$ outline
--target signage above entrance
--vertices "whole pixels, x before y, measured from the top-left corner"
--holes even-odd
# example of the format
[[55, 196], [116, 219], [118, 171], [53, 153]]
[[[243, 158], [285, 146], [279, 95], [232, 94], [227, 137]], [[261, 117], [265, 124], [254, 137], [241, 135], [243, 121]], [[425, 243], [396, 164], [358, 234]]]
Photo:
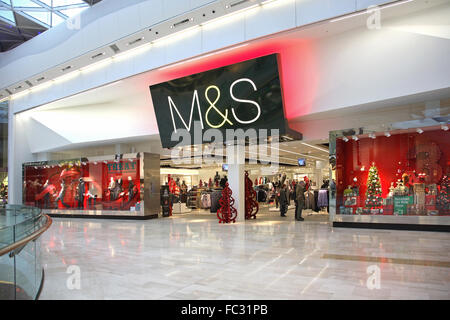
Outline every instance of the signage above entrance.
[[201, 143], [210, 141], [203, 141], [204, 132], [209, 129], [219, 129], [226, 137], [225, 130], [230, 129], [255, 129], [259, 137], [260, 129], [266, 129], [269, 137], [272, 129], [278, 129], [280, 136], [287, 133], [286, 119], [284, 113], [281, 87], [276, 53], [251, 60], [238, 63], [150, 86], [150, 89], [163, 148], [169, 148], [179, 145], [179, 138], [173, 139], [172, 135], [183, 129], [188, 131], [194, 138], [194, 126], [201, 131], [201, 141], [192, 139], [189, 144]]

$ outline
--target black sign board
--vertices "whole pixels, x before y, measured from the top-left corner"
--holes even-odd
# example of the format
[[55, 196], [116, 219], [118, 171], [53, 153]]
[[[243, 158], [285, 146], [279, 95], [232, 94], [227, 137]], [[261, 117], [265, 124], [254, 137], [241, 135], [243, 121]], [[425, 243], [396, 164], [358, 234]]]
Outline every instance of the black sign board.
[[246, 130], [250, 128], [256, 129], [258, 135], [260, 129], [267, 129], [269, 137], [272, 129], [279, 129], [279, 135], [286, 134], [286, 121], [284, 113], [281, 87], [276, 53], [251, 60], [238, 63], [150, 86], [150, 89], [163, 148], [170, 148], [178, 145], [179, 141], [171, 141], [172, 133], [180, 129], [186, 129], [191, 133], [192, 139], [191, 144], [195, 144], [194, 139], [194, 121], [201, 125], [202, 137], [205, 130], [212, 128], [221, 130], [225, 139], [225, 129], [241, 129]]

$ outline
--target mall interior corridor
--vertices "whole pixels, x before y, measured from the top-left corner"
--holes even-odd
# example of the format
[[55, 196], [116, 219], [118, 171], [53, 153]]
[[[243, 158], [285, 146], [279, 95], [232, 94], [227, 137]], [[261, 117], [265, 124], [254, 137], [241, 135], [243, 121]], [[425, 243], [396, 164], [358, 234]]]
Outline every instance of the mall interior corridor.
[[[290, 209], [287, 218], [281, 218], [275, 213], [268, 213], [266, 208], [256, 220], [223, 225], [211, 214], [192, 214], [145, 221], [131, 221], [100, 219], [95, 220], [55, 218], [52, 227], [42, 237], [43, 262], [46, 280], [39, 299], [244, 299], [450, 299], [450, 237], [448, 233], [337, 228], [332, 228], [328, 222], [307, 221], [295, 222]], [[74, 285], [76, 275], [80, 285], [79, 290]]]
[[[108, 319], [106, 312], [137, 311], [136, 306], [120, 308], [120, 300], [141, 300], [145, 317], [163, 313], [165, 319], [289, 319], [291, 314], [305, 317], [306, 306], [318, 316], [362, 317], [350, 304], [369, 304], [363, 311], [385, 317], [397, 311], [401, 320], [424, 310], [430, 315], [442, 312], [412, 300], [450, 300], [450, 0], [0, 0], [0, 302], [17, 300], [80, 301], [84, 303], [113, 300], [114, 306], [90, 308]], [[371, 300], [410, 300], [396, 308], [375, 307]], [[35, 315], [52, 312], [46, 301]], [[86, 313], [87, 307], [66, 309]], [[312, 307], [313, 300], [320, 300], [320, 307]]]

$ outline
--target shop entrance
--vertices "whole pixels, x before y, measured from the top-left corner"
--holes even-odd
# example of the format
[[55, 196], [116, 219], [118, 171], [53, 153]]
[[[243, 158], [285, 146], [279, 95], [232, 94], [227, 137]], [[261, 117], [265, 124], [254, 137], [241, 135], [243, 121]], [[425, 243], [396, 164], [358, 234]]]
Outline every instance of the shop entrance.
[[[296, 184], [301, 181], [305, 184], [304, 203], [302, 210], [302, 217], [307, 221], [328, 222], [330, 172], [328, 162], [328, 141], [322, 140], [320, 141], [292, 141], [280, 142], [278, 146], [279, 162], [276, 166], [264, 164], [259, 161], [253, 161], [256, 155], [247, 146], [245, 150], [245, 168], [255, 193], [255, 199], [258, 204], [258, 211], [256, 215], [256, 220], [275, 221], [291, 221], [295, 219], [296, 201]], [[213, 164], [198, 160], [195, 155], [209, 146], [201, 145], [185, 147], [184, 151], [190, 148], [192, 152], [191, 161], [184, 161], [180, 164], [179, 158], [161, 157], [161, 168], [160, 173], [161, 185], [169, 187], [172, 205], [171, 217], [174, 218], [213, 219], [217, 220], [217, 211], [220, 206], [219, 200], [222, 196], [223, 189], [228, 179], [228, 166], [224, 150], [223, 154], [223, 162]], [[282, 217], [281, 213], [282, 206], [285, 217]], [[285, 198], [282, 190], [284, 185]]]

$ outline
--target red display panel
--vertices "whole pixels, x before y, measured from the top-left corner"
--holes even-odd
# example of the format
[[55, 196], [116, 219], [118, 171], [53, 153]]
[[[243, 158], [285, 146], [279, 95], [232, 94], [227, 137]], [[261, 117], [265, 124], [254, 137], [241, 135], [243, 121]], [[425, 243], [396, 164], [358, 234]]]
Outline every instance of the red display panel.
[[375, 139], [369, 138], [361, 138], [356, 141], [350, 139], [346, 142], [340, 138], [336, 142], [336, 158], [337, 214], [372, 214], [395, 215], [450, 215], [448, 185], [450, 170], [450, 132], [439, 129], [427, 130], [420, 134], [416, 132], [392, 133], [389, 138], [383, 134], [378, 134]]
[[23, 198], [24, 204], [36, 206], [45, 209], [78, 210], [139, 210], [140, 196], [140, 158], [127, 159], [104, 161], [67, 161], [56, 163], [50, 162], [30, 163], [24, 165]]

